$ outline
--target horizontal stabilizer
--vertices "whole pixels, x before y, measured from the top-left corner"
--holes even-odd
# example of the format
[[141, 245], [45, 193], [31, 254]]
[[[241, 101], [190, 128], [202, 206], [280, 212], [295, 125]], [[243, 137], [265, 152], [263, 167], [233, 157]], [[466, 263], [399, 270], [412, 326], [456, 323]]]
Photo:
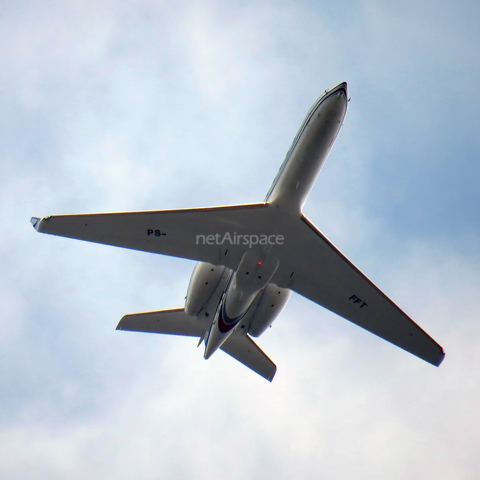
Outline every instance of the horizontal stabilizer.
[[[125, 315], [120, 321], [116, 330], [123, 330], [149, 333], [166, 334], [186, 336], [201, 337], [205, 331], [205, 325], [196, 317], [189, 316], [183, 309], [168, 310], [138, 313]], [[272, 381], [276, 371], [276, 366], [253, 341], [248, 335], [246, 336], [232, 336], [222, 345], [221, 349], [228, 354], [269, 381]]]
[[276, 372], [276, 366], [255, 343], [248, 335], [236, 336], [232, 335], [227, 340], [220, 348], [232, 357], [258, 374], [271, 382]]
[[116, 330], [122, 330], [152, 333], [166, 334], [187, 336], [200, 337], [204, 330], [204, 325], [196, 317], [192, 317], [185, 313], [183, 308], [177, 309], [130, 314], [125, 315], [120, 321]]

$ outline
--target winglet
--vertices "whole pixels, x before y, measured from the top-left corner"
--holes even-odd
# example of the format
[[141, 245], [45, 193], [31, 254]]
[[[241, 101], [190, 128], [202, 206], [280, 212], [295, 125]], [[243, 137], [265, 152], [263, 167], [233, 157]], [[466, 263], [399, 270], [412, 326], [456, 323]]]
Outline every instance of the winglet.
[[41, 218], [36, 217], [32, 217], [30, 220], [31, 223], [37, 232], [39, 230], [39, 226], [41, 222]]

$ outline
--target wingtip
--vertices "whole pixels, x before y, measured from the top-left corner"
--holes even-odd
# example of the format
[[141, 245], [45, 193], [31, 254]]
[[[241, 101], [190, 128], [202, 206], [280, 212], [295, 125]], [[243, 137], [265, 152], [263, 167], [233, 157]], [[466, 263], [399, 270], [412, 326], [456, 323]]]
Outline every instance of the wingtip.
[[442, 347], [441, 350], [441, 354], [439, 359], [437, 363], [436, 364], [437, 368], [438, 367], [441, 365], [445, 358], [445, 352]]
[[41, 220], [41, 218], [35, 217], [31, 217], [30, 221], [32, 225], [35, 229], [37, 231], [38, 231]]
[[268, 377], [264, 377], [271, 383], [272, 382], [276, 374], [277, 370], [276, 364], [275, 366], [274, 364], [274, 369], [272, 374]]
[[124, 330], [123, 325], [124, 327], [124, 322], [126, 318], [129, 315], [124, 315], [120, 320], [117, 325], [116, 328], [116, 330]]

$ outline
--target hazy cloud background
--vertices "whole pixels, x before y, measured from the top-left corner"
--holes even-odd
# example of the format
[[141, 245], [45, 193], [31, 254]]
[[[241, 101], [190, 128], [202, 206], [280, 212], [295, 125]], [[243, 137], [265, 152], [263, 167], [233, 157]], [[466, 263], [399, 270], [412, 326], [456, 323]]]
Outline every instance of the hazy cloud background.
[[[100, 1], [77, 2], [33, 1], [3, 2], [0, 20], [0, 126], [0, 268], [0, 477], [11, 479], [177, 479], [181, 478], [476, 479], [480, 468], [479, 450], [480, 354], [479, 290], [480, 254], [479, 177], [479, 6], [474, 2], [409, 2], [349, 1], [332, 2]], [[124, 313], [182, 306], [193, 262], [35, 234], [28, 220], [33, 215], [207, 206], [262, 201], [310, 104], [327, 88], [348, 80], [351, 99], [345, 124], [305, 207], [305, 214], [367, 274], [446, 349], [447, 359], [438, 370], [296, 295], [272, 327], [258, 342], [279, 366], [272, 385], [220, 352], [206, 362], [193, 339], [115, 332], [115, 326]]]

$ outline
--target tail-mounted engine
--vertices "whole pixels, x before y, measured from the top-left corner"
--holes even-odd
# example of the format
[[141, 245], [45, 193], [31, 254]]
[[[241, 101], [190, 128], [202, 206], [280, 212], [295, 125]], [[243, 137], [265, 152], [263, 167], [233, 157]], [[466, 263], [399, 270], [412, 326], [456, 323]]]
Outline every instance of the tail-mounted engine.
[[196, 265], [191, 277], [187, 292], [185, 307], [186, 313], [191, 316], [197, 316], [201, 309], [205, 306], [219, 284], [220, 281], [225, 270], [225, 266], [219, 266], [208, 263], [198, 262]]
[[291, 290], [279, 287], [274, 284], [269, 284], [262, 293], [262, 296], [252, 317], [248, 333], [254, 337], [260, 336], [273, 322], [283, 309], [291, 295]]
[[226, 313], [229, 318], [236, 318], [243, 314], [252, 303], [255, 298], [256, 294], [268, 284], [273, 276], [278, 266], [278, 260], [268, 256], [263, 253], [252, 250], [247, 250], [243, 256], [228, 288], [225, 304]]

